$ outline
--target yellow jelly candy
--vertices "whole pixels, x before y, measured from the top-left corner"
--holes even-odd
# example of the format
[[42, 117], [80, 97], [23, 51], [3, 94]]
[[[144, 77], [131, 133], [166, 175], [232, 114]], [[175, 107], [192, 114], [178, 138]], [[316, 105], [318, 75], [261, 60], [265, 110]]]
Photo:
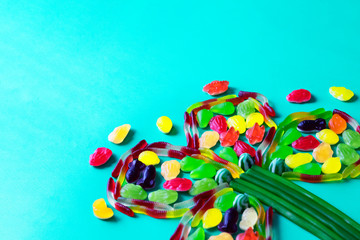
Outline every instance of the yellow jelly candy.
[[327, 160], [332, 157], [333, 153], [333, 151], [329, 143], [324, 142], [319, 145], [319, 146], [314, 149], [312, 154], [315, 160], [320, 163], [324, 163]]
[[221, 234], [215, 236], [211, 236], [208, 240], [234, 240], [231, 234], [224, 232], [223, 233], [219, 233]]
[[228, 117], [227, 124], [230, 129], [232, 127], [241, 134], [245, 132], [246, 130], [246, 125], [245, 120], [242, 116], [238, 115], [236, 115], [229, 118]]
[[202, 221], [203, 219], [203, 228], [207, 229], [210, 228], [217, 226], [220, 223], [222, 219], [222, 214], [220, 210], [216, 208], [210, 208], [212, 209], [208, 209], [203, 216]]
[[246, 128], [250, 128], [254, 126], [256, 124], [254, 123], [258, 123], [260, 127], [264, 122], [264, 118], [262, 114], [257, 112], [255, 113], [253, 113], [248, 116], [247, 115], [246, 122]]
[[330, 87], [329, 92], [333, 97], [341, 101], [347, 101], [351, 99], [354, 95], [354, 94], [351, 90], [347, 89], [344, 87]]
[[313, 158], [311, 154], [309, 153], [296, 153], [298, 154], [293, 154], [289, 155], [285, 158], [285, 162], [287, 166], [293, 169], [304, 164], [309, 163], [311, 162]]
[[215, 146], [219, 140], [219, 134], [217, 132], [213, 131], [205, 131], [202, 135], [199, 140], [200, 147], [205, 148], [211, 148]]
[[316, 132], [316, 137], [323, 142], [325, 142], [331, 145], [338, 143], [339, 139], [338, 135], [333, 131], [330, 129], [324, 129], [317, 133]]
[[166, 134], [170, 132], [172, 128], [173, 125], [172, 122], [170, 118], [166, 116], [162, 116], [158, 118], [156, 124], [159, 130], [164, 133]]
[[242, 215], [242, 218], [239, 224], [240, 229], [244, 230], [245, 231], [250, 227], [254, 227], [258, 220], [258, 216], [256, 210], [252, 207], [246, 209], [245, 210]]
[[130, 130], [131, 126], [130, 124], [124, 124], [124, 125], [117, 127], [108, 135], [108, 140], [113, 143], [118, 144], [122, 142], [128, 134]]
[[107, 219], [111, 218], [114, 214], [112, 209], [107, 207], [105, 200], [102, 198], [95, 200], [93, 204], [93, 212], [96, 217], [100, 219]]
[[168, 161], [165, 161], [161, 166], [161, 174], [164, 178], [166, 180], [170, 180], [175, 178], [179, 175], [180, 171], [180, 163], [176, 160], [172, 160]]
[[151, 151], [144, 151], [139, 155], [138, 160], [142, 162], [146, 165], [156, 165], [160, 163], [160, 160], [157, 154]]
[[339, 157], [333, 157], [331, 158], [330, 158], [322, 165], [321, 169], [324, 174], [328, 174], [337, 173], [340, 171], [341, 167], [341, 162]]

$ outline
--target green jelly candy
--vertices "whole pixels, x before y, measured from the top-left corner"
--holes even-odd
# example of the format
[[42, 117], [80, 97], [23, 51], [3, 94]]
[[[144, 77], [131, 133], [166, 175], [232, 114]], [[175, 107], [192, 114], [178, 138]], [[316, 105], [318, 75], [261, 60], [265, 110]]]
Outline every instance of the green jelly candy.
[[244, 153], [240, 155], [239, 160], [240, 167], [245, 171], [246, 171], [252, 167], [255, 163], [254, 159], [253, 159], [249, 153]]
[[205, 232], [203, 228], [202, 227], [198, 227], [196, 231], [190, 235], [187, 239], [190, 240], [205, 240]]
[[209, 109], [214, 113], [215, 113], [223, 115], [230, 115], [234, 113], [235, 109], [233, 103], [229, 102], [223, 102], [225, 103], [221, 103], [213, 106]]
[[233, 207], [236, 208], [238, 213], [242, 213], [245, 209], [249, 208], [249, 200], [247, 195], [243, 194], [238, 194], [235, 198], [233, 202]]
[[351, 147], [355, 149], [356, 149], [360, 147], [360, 134], [358, 132], [348, 129], [349, 130], [345, 130], [342, 134], [342, 137], [345, 143]]
[[237, 105], [237, 115], [239, 115], [245, 118], [252, 113], [256, 112], [255, 111], [255, 106], [253, 101], [249, 100], [246, 100]]
[[214, 179], [210, 178], [204, 178], [204, 179], [196, 181], [194, 183], [192, 187], [189, 191], [189, 194], [193, 196], [201, 193], [212, 189], [216, 187], [217, 185], [217, 184]]
[[190, 177], [194, 179], [211, 178], [215, 176], [216, 175], [216, 171], [215, 167], [211, 164], [210, 163], [206, 163], [199, 166], [199, 167], [195, 169], [190, 172]]
[[233, 180], [233, 178], [229, 170], [228, 170], [224, 168], [218, 170], [215, 177], [215, 181], [219, 184], [226, 183], [230, 183], [231, 180]]
[[279, 144], [282, 145], [288, 145], [292, 143], [298, 139], [302, 136], [300, 132], [295, 128], [291, 128], [287, 130], [282, 137]]
[[293, 172], [298, 172], [303, 174], [314, 175], [320, 175], [321, 173], [321, 167], [316, 163], [306, 163], [308, 164], [301, 165], [293, 169]]
[[229, 208], [233, 207], [233, 203], [237, 194], [234, 192], [229, 192], [225, 194], [216, 199], [215, 204], [214, 202], [214, 207], [217, 208], [223, 212], [227, 211]]
[[293, 154], [293, 148], [288, 146], [278, 146], [274, 152], [270, 155], [270, 159], [272, 160], [276, 158], [284, 159], [289, 155]]
[[269, 166], [268, 170], [273, 173], [281, 176], [283, 172], [293, 171], [286, 165], [284, 160], [279, 158], [277, 158], [273, 160], [272, 161]]
[[204, 162], [203, 160], [196, 159], [189, 156], [185, 156], [180, 162], [180, 166], [182, 171], [187, 172], [189, 172], [197, 168], [201, 165], [205, 163]]
[[213, 116], [213, 114], [210, 110], [204, 109], [200, 110], [197, 114], [197, 120], [200, 128], [204, 128], [207, 127], [210, 121]]
[[178, 193], [176, 191], [172, 190], [159, 190], [149, 193], [148, 199], [151, 201], [156, 202], [158, 202], [166, 204], [171, 204], [177, 201], [178, 197]]
[[127, 184], [123, 186], [120, 192], [121, 196], [125, 198], [137, 199], [142, 200], [146, 199], [147, 195], [146, 191], [139, 185], [131, 184]]
[[343, 143], [339, 143], [336, 150], [337, 157], [341, 157], [340, 158], [341, 163], [345, 165], [349, 165], [359, 160], [359, 154], [351, 147]]
[[238, 157], [236, 153], [233, 149], [234, 148], [229, 147], [225, 147], [220, 151], [219, 156], [224, 159], [237, 165], [238, 165]]

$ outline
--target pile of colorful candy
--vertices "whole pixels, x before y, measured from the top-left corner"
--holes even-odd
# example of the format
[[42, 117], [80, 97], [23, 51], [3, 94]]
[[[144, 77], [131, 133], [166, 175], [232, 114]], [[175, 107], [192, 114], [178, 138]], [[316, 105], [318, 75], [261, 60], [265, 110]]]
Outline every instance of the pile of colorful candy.
[[[240, 91], [238, 95], [228, 95], [196, 103], [190, 106], [185, 113], [184, 130], [188, 146], [175, 146], [165, 142], [157, 142], [150, 144], [143, 140], [122, 155], [114, 169], [108, 183], [107, 196], [110, 205], [117, 210], [129, 216], [139, 213], [155, 218], [181, 218], [180, 222], [170, 239], [180, 239], [205, 240], [207, 233], [204, 229], [216, 228], [223, 233], [207, 238], [212, 240], [229, 239], [243, 240], [272, 239], [272, 225], [273, 209], [309, 232], [322, 239], [357, 239], [360, 235], [360, 225], [328, 203], [288, 180], [298, 180], [310, 182], [339, 181], [348, 177], [357, 178], [360, 174], [360, 160], [356, 149], [360, 147], [360, 128], [358, 123], [346, 113], [336, 110], [332, 112], [319, 109], [309, 112], [299, 112], [291, 114], [277, 126], [272, 118], [276, 116], [266, 97], [258, 93]], [[90, 165], [97, 166], [104, 164], [112, 154], [111, 150], [99, 147], [90, 157]], [[106, 206], [104, 199], [94, 201], [93, 209], [95, 216], [101, 219], [106, 219], [114, 216], [112, 210]], [[228, 89], [229, 81], [215, 81], [205, 86], [203, 90], [211, 95], [223, 94]], [[126, 124], [114, 129], [107, 139], [114, 143], [122, 143], [130, 129], [130, 125]], [[301, 89], [292, 92], [287, 98], [290, 102], [303, 103], [311, 100], [311, 92]], [[162, 133], [170, 133], [172, 126], [172, 121], [164, 115], [158, 119], [156, 125]], [[337, 96], [349, 100], [352, 96], [347, 89], [330, 88]], [[164, 180], [161, 190], [156, 188], [161, 185], [155, 181], [159, 171]], [[217, 155], [212, 149], [219, 141], [221, 148]], [[189, 200], [177, 202], [180, 194]], [[335, 157], [332, 149], [337, 144]], [[171, 160], [162, 161], [162, 157], [167, 157]], [[349, 124], [354, 130], [347, 129]]]

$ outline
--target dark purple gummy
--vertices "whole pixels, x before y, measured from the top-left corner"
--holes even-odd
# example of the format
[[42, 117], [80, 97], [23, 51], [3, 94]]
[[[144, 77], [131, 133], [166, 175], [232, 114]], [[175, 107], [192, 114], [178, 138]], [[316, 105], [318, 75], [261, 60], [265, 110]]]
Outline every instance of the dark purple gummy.
[[302, 132], [315, 132], [320, 131], [326, 128], [326, 122], [324, 119], [320, 118], [319, 119], [313, 120], [305, 120], [299, 123], [297, 127], [298, 130]]
[[223, 232], [226, 232], [232, 234], [236, 232], [237, 232], [237, 223], [239, 214], [236, 209], [237, 208], [230, 208], [225, 212], [223, 220], [218, 226], [218, 229]]
[[138, 180], [142, 171], [145, 169], [146, 165], [140, 161], [139, 160], [135, 160], [129, 163], [129, 167], [128, 171], [127, 171], [125, 176], [126, 180], [128, 183], [132, 183]]
[[136, 184], [141, 186], [144, 189], [150, 189], [155, 187], [156, 170], [154, 166], [153, 165], [150, 165], [146, 166], [145, 170], [144, 170], [142, 178], [137, 181]]

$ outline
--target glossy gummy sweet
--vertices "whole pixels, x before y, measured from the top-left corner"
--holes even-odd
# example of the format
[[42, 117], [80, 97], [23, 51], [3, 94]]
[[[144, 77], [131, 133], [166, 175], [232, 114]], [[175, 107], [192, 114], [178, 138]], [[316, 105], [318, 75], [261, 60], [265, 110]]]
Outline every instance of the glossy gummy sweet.
[[229, 182], [234, 179], [233, 178], [229, 170], [224, 168], [222, 168], [218, 170], [215, 176], [215, 181], [219, 184], [225, 183], [229, 183]]
[[324, 142], [319, 145], [319, 146], [314, 149], [312, 154], [315, 160], [320, 163], [324, 163], [327, 160], [332, 157], [333, 153], [333, 151], [330, 145], [330, 144]]
[[331, 145], [333, 145], [339, 142], [339, 138], [337, 134], [333, 131], [330, 129], [324, 129], [317, 133], [316, 132], [316, 136], [320, 141], [325, 142]]
[[215, 80], [207, 84], [203, 87], [203, 91], [213, 96], [214, 95], [218, 95], [227, 91], [229, 83], [228, 81], [222, 80], [224, 81]]
[[218, 225], [218, 229], [223, 232], [227, 232], [231, 234], [236, 233], [238, 228], [237, 225], [238, 217], [239, 215], [236, 209], [237, 208], [229, 208], [225, 213], [223, 219], [223, 221]]
[[144, 164], [140, 161], [135, 159], [130, 163], [129, 164], [129, 168], [127, 172], [126, 173], [125, 177], [127, 182], [130, 183], [136, 182], [139, 178], [142, 171], [145, 169], [146, 165]]
[[241, 220], [239, 224], [240, 229], [244, 230], [245, 232], [249, 227], [253, 228], [256, 223], [258, 220], [258, 215], [256, 211], [253, 207], [249, 207], [251, 208], [244, 209], [246, 210], [243, 212]]
[[154, 166], [153, 165], [149, 165], [147, 166], [146, 166], [142, 176], [136, 183], [136, 184], [141, 186], [142, 188], [147, 189], [151, 189], [155, 187], [156, 170]]
[[203, 109], [199, 111], [196, 116], [197, 118], [198, 123], [200, 128], [206, 128], [208, 125], [211, 119], [212, 117], [213, 119], [213, 114], [210, 110], [206, 109]]
[[255, 122], [256, 124], [257, 122], [260, 127], [264, 122], [264, 117], [261, 113], [255, 112], [256, 113], [252, 113], [246, 117], [246, 128], [250, 128], [254, 126]]
[[270, 159], [272, 159], [270, 160], [278, 158], [282, 159], [285, 159], [288, 155], [293, 154], [293, 149], [292, 147], [279, 145], [280, 146], [277, 146], [275, 151], [270, 155]]
[[[253, 231], [253, 228], [249, 227], [251, 228], [249, 228], [243, 233], [241, 233], [237, 235], [236, 240], [258, 240], [259, 238], [258, 233]], [[271, 238], [267, 238], [267, 240], [271, 240]]]
[[335, 98], [341, 101], [347, 101], [351, 99], [354, 95], [354, 94], [351, 90], [347, 89], [344, 87], [330, 87], [329, 89], [329, 93]]
[[308, 163], [299, 166], [293, 169], [293, 172], [298, 172], [303, 174], [312, 175], [320, 175], [322, 170], [321, 171], [321, 167], [316, 163]]
[[199, 140], [200, 147], [207, 148], [211, 148], [215, 146], [219, 140], [220, 137], [218, 133], [214, 131], [205, 131], [202, 135]]
[[161, 174], [164, 178], [166, 180], [170, 180], [175, 178], [179, 175], [180, 171], [180, 163], [176, 160], [172, 160], [168, 161], [165, 161], [161, 166]]
[[237, 115], [239, 115], [245, 118], [251, 114], [255, 112], [255, 106], [254, 102], [248, 99], [238, 104], [237, 109]]
[[253, 145], [262, 141], [265, 133], [265, 126], [261, 126], [261, 128], [258, 123], [255, 123], [253, 127], [249, 128], [246, 132], [246, 137], [251, 145]]
[[172, 128], [173, 124], [170, 118], [166, 116], [162, 116], [158, 118], [156, 124], [159, 130], [164, 133], [166, 134], [170, 132]]
[[211, 236], [208, 240], [234, 240], [231, 234], [224, 232], [220, 233], [220, 234], [215, 236]]
[[216, 199], [215, 204], [214, 202], [214, 207], [219, 209], [220, 211], [224, 212], [228, 210], [229, 208], [233, 207], [233, 203], [237, 194], [234, 192], [229, 192], [225, 194]]
[[291, 170], [285, 163], [285, 161], [284, 159], [276, 158], [274, 159], [273, 159], [269, 166], [268, 170], [271, 172], [280, 176], [283, 175], [281, 174], [288, 171], [292, 171]]
[[337, 155], [340, 159], [341, 163], [345, 165], [349, 165], [359, 160], [359, 155], [354, 149], [347, 145], [343, 143], [341, 143], [337, 145], [336, 152]]
[[234, 146], [234, 150], [237, 154], [239, 156], [244, 153], [248, 153], [253, 157], [255, 157], [255, 153], [256, 153], [255, 149], [248, 144], [240, 140], [239, 140], [235, 142]]
[[230, 115], [234, 113], [235, 109], [233, 103], [229, 102], [223, 102], [225, 103], [221, 103], [213, 106], [209, 109], [214, 113], [224, 115]]
[[103, 220], [111, 218], [114, 214], [112, 209], [107, 207], [105, 200], [102, 198], [95, 200], [93, 204], [93, 212], [96, 217]]
[[128, 183], [129, 184], [125, 184], [121, 189], [120, 193], [122, 197], [127, 198], [135, 199], [144, 200], [146, 199], [147, 195], [146, 191], [139, 185]]
[[224, 147], [219, 153], [219, 157], [235, 164], [238, 164], [238, 157], [236, 153], [233, 149], [234, 148], [228, 147]]
[[211, 130], [215, 131], [220, 134], [221, 133], [227, 131], [227, 122], [225, 117], [221, 115], [218, 115], [211, 118], [209, 125]]
[[340, 171], [341, 167], [341, 162], [339, 157], [332, 157], [325, 161], [321, 168], [321, 171], [325, 174], [331, 174], [338, 173]]
[[138, 160], [145, 164], [146, 165], [156, 165], [160, 163], [160, 160], [158, 156], [155, 152], [146, 150], [146, 151], [141, 152], [138, 158]]
[[234, 129], [234, 127], [229, 127], [231, 128], [227, 131], [220, 134], [220, 142], [222, 147], [226, 147], [233, 146], [238, 139], [239, 137], [239, 132]]
[[243, 213], [245, 209], [249, 208], [249, 200], [248, 195], [244, 194], [237, 194], [233, 202], [233, 207], [236, 208], [236, 209], [239, 214]]
[[131, 126], [130, 124], [125, 124], [115, 128], [108, 136], [108, 140], [113, 143], [118, 144], [122, 143], [125, 138], [128, 134], [130, 130]]
[[337, 134], [341, 134], [347, 127], [347, 123], [341, 116], [337, 114], [333, 114], [332, 118], [328, 121], [329, 128]]
[[203, 227], [204, 229], [208, 229], [216, 226], [221, 222], [222, 218], [222, 214], [220, 210], [216, 208], [211, 208], [207, 210], [203, 216], [202, 220], [203, 222]]
[[204, 161], [189, 156], [185, 156], [180, 162], [180, 166], [181, 170], [185, 172], [189, 172], [197, 168], [201, 165], [204, 164]]
[[304, 89], [293, 90], [289, 95], [288, 93], [287, 98], [286, 96], [287, 101], [294, 103], [301, 103], [308, 102], [311, 98], [311, 94], [308, 90]]
[[297, 129], [302, 132], [307, 133], [317, 132], [322, 130], [326, 128], [326, 123], [325, 119], [319, 118], [315, 120], [306, 120], [302, 121], [298, 124]]
[[310, 135], [304, 137], [303, 136], [296, 140], [292, 143], [292, 147], [297, 150], [306, 151], [311, 151], [316, 148], [316, 147], [320, 145], [320, 143], [314, 136]]
[[300, 132], [295, 128], [289, 128], [283, 135], [281, 139], [280, 140], [279, 144], [285, 146], [291, 144], [302, 136]]
[[216, 170], [214, 166], [212, 164], [208, 163], [205, 163], [199, 166], [199, 167], [195, 169], [190, 172], [190, 176], [193, 180], [194, 179], [211, 178], [215, 176], [216, 174]]
[[97, 148], [94, 153], [90, 155], [90, 157], [89, 162], [91, 166], [100, 166], [104, 164], [108, 161], [112, 154], [112, 152], [110, 149], [103, 147], [99, 147], [101, 148]]
[[255, 161], [251, 156], [249, 153], [244, 153], [239, 156], [239, 161], [238, 163], [241, 168], [245, 171], [246, 171], [252, 167], [255, 163]]
[[343, 141], [348, 145], [353, 148], [356, 149], [360, 147], [360, 134], [357, 132], [350, 129], [346, 130], [342, 133], [342, 135]]
[[191, 240], [205, 240], [205, 232], [203, 228], [202, 227], [198, 227], [195, 232], [194, 232], [186, 239]]
[[227, 120], [227, 124], [230, 129], [232, 127], [241, 134], [245, 132], [246, 130], [246, 124], [245, 120], [242, 116], [236, 115], [233, 116], [228, 118]]
[[190, 189], [189, 194], [193, 196], [209, 190], [214, 188], [218, 185], [217, 184], [214, 179], [210, 178], [204, 178], [200, 180], [194, 182], [192, 188]]
[[166, 204], [171, 204], [177, 201], [178, 197], [178, 193], [176, 191], [172, 190], [159, 190], [149, 193], [148, 198], [150, 201], [163, 203]]
[[285, 160], [285, 164], [289, 167], [293, 169], [304, 164], [311, 162], [313, 158], [311, 154], [307, 153], [298, 153], [294, 154], [287, 156]]
[[190, 189], [192, 186], [192, 181], [186, 178], [174, 178], [176, 179], [167, 180], [163, 185], [164, 189], [172, 190], [177, 191], [178, 191], [182, 192], [190, 190]]

